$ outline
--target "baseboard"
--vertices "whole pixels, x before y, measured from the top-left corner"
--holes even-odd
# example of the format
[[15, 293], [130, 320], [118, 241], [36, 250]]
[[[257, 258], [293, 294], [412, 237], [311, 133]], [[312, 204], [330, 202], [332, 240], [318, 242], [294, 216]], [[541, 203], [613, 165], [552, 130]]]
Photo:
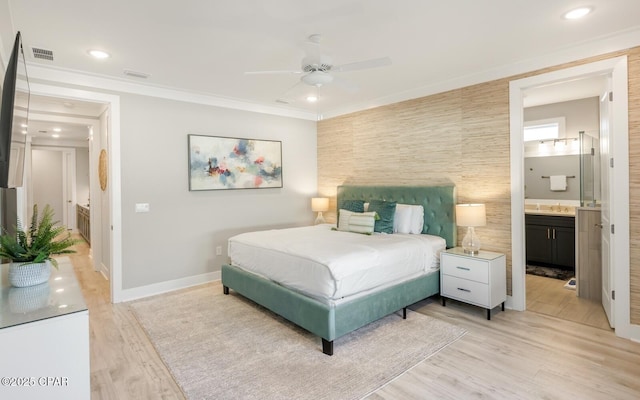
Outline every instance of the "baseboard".
[[160, 294], [206, 283], [222, 279], [221, 278], [221, 272], [219, 271], [197, 275], [153, 284], [129, 289], [122, 289], [120, 297], [120, 301], [125, 302]]
[[629, 339], [632, 341], [640, 343], [640, 325], [636, 325], [632, 324], [630, 325], [630, 329], [629, 331], [630, 335]]
[[101, 263], [100, 266], [97, 271], [101, 273], [106, 280], [109, 280], [110, 275], [110, 271], [109, 270], [105, 265]]

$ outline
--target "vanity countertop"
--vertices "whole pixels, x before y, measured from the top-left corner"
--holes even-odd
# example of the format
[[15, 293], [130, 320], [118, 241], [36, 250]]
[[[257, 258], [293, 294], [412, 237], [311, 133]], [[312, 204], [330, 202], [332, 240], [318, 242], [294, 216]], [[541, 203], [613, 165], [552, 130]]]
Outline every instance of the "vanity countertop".
[[537, 215], [554, 216], [575, 217], [576, 206], [566, 206], [562, 205], [556, 206], [549, 206], [531, 207], [527, 205], [525, 208], [525, 214]]

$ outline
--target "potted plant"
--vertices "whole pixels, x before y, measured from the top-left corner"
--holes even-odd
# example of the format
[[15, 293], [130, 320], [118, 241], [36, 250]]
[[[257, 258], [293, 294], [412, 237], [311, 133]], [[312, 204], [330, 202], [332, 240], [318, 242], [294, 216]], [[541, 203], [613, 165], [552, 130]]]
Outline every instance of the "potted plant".
[[9, 268], [9, 281], [13, 286], [20, 287], [37, 285], [48, 281], [51, 271], [51, 266], [58, 267], [57, 260], [51, 257], [55, 255], [75, 253], [70, 247], [76, 244], [81, 240], [73, 239], [65, 226], [57, 225], [60, 221], [53, 221], [54, 215], [53, 209], [49, 205], [45, 206], [41, 216], [39, 217], [37, 205], [34, 205], [31, 223], [27, 231], [23, 230], [19, 220], [15, 235], [4, 233], [0, 238], [0, 257], [8, 259], [12, 262]]

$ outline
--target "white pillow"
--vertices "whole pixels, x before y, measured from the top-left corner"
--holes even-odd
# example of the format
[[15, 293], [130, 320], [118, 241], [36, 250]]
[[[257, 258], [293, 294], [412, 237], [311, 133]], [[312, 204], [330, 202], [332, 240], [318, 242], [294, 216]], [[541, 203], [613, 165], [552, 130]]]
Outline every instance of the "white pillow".
[[374, 230], [376, 212], [371, 212], [359, 213], [341, 209], [339, 211], [339, 222], [337, 230], [344, 231], [367, 234], [372, 234]]
[[393, 233], [417, 234], [421, 234], [423, 229], [424, 221], [424, 208], [420, 205], [397, 204], [394, 216]]

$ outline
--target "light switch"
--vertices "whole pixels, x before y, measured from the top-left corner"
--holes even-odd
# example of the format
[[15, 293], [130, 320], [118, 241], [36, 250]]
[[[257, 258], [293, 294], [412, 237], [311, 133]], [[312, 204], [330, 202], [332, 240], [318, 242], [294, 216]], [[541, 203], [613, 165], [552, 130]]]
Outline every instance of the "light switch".
[[135, 212], [138, 213], [145, 213], [150, 211], [150, 207], [149, 203], [136, 203], [135, 208]]

